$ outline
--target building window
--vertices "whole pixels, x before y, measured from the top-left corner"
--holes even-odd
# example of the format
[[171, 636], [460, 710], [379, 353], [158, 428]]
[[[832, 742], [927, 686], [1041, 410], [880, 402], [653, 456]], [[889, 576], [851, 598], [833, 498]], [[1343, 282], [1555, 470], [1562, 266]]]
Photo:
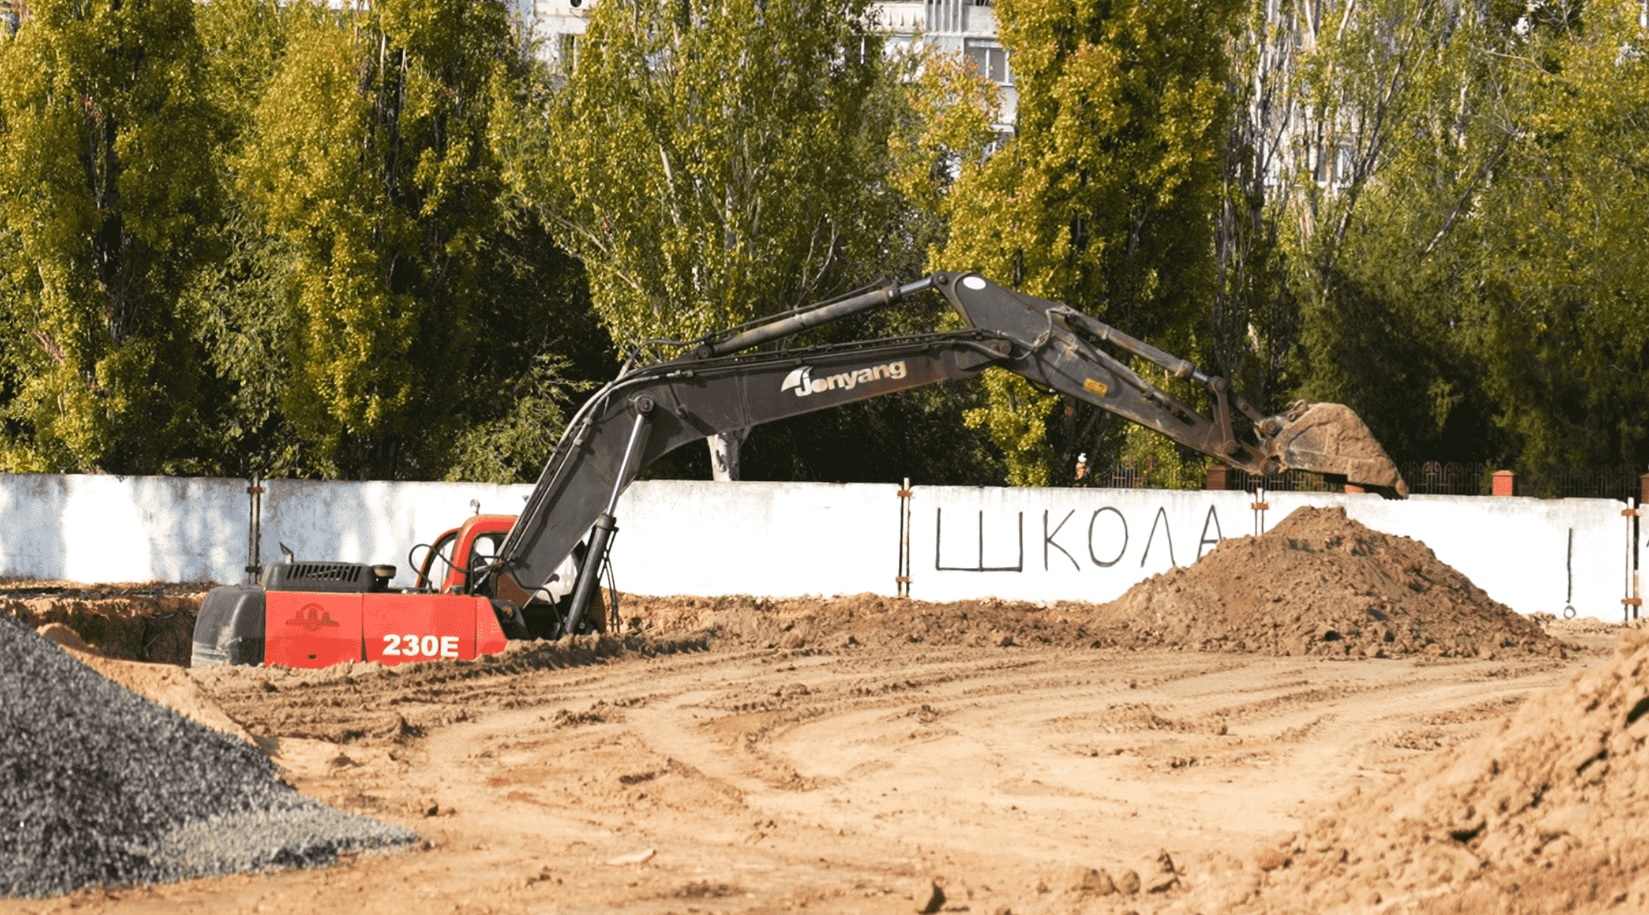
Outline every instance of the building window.
[[1009, 68], [1007, 51], [996, 44], [970, 39], [967, 43], [964, 53], [968, 60], [977, 68], [979, 72], [998, 85], [1012, 85], [1011, 72]]

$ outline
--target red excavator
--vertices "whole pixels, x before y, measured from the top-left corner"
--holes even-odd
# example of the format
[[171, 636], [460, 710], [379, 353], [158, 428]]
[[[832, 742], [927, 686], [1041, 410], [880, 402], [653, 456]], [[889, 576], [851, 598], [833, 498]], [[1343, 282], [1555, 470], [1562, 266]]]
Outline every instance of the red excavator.
[[[674, 359], [628, 369], [590, 398], [573, 417], [519, 516], [478, 515], [440, 536], [424, 552], [413, 588], [391, 589], [395, 566], [290, 560], [267, 567], [260, 583], [216, 588], [205, 599], [194, 630], [193, 665], [268, 664], [315, 668], [354, 659], [395, 663], [442, 658], [469, 658], [502, 650], [510, 639], [551, 638], [601, 629], [606, 621], [596, 586], [616, 524], [614, 513], [620, 494], [649, 464], [678, 447], [718, 434], [924, 385], [968, 378], [997, 367], [1120, 415], [1234, 467], [1258, 474], [1294, 469], [1317, 472], [1394, 498], [1408, 495], [1400, 473], [1360, 419], [1342, 404], [1299, 403], [1282, 415], [1263, 416], [1228, 388], [1226, 381], [1066, 305], [1007, 290], [974, 273], [936, 273], [911, 283], [887, 285], [710, 335]], [[966, 321], [966, 329], [800, 348], [768, 347], [822, 324], [898, 302], [928, 290], [941, 292]], [[1127, 357], [1143, 360], [1206, 388], [1213, 404], [1212, 418], [1203, 416], [1129, 368]]]

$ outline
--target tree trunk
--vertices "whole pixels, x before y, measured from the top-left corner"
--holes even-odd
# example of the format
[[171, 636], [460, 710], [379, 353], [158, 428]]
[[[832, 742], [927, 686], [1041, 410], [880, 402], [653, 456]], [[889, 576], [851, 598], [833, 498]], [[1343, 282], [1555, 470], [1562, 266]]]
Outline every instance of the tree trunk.
[[711, 436], [706, 439], [710, 454], [713, 480], [719, 482], [736, 481], [741, 478], [739, 457], [741, 444], [748, 434], [749, 429], [740, 429]]

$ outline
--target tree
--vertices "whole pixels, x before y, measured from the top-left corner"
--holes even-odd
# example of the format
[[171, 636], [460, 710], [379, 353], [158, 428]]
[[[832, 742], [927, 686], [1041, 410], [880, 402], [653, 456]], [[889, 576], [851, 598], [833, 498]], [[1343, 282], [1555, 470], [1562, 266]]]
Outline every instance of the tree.
[[[599, 4], [592, 12], [573, 67], [542, 123], [525, 123], [517, 137], [535, 168], [517, 173], [520, 190], [556, 222], [558, 238], [587, 265], [595, 309], [623, 351], [657, 340], [689, 340], [750, 319], [830, 297], [913, 260], [898, 230], [898, 201], [888, 193], [888, 139], [893, 127], [886, 91], [890, 70], [865, 0], [637, 0]], [[723, 459], [736, 464], [736, 447], [723, 441]]]
[[511, 479], [531, 474], [558, 430], [565, 356], [601, 350], [600, 337], [582, 318], [577, 268], [532, 216], [511, 206], [501, 177], [508, 166], [493, 143], [495, 128], [534, 92], [539, 78], [503, 4], [489, 0], [392, 0], [342, 14], [316, 5], [288, 9], [285, 46], [229, 164], [241, 212], [234, 255], [218, 278], [201, 286], [198, 305], [218, 356], [215, 365], [238, 403], [232, 412], [249, 431], [242, 440], [270, 470], [356, 477], [436, 478], [455, 470]]
[[1460, 272], [1474, 256], [1468, 248], [1445, 243], [1493, 173], [1501, 148], [1493, 122], [1497, 64], [1479, 49], [1493, 44], [1494, 30], [1478, 5], [1406, 0], [1379, 0], [1369, 3], [1298, 3], [1279, 12], [1294, 45], [1286, 76], [1296, 88], [1287, 108], [1279, 217], [1290, 268], [1291, 291], [1301, 308], [1300, 396], [1340, 402], [1353, 407], [1396, 459], [1481, 459], [1486, 428], [1478, 368], [1461, 332]]
[[220, 197], [212, 160], [215, 112], [202, 90], [204, 67], [192, 1], [47, 0], [30, 4], [30, 17], [0, 51], [0, 249], [5, 254], [0, 303], [6, 333], [0, 342], [1, 462], [10, 470], [148, 472], [189, 468], [197, 451], [201, 355], [174, 306], [193, 269], [210, 259]]
[[[930, 484], [991, 485], [1000, 483], [1004, 471], [983, 429], [967, 427], [963, 418], [979, 399], [975, 384], [928, 386], [889, 397], [874, 398], [771, 425], [744, 455], [744, 470], [755, 478], [824, 480], [838, 482], [894, 482], [907, 477]], [[968, 59], [920, 42], [889, 57], [896, 78], [883, 83], [880, 104], [887, 105], [894, 128], [887, 145], [891, 164], [886, 192], [900, 214], [885, 243], [890, 252], [905, 250], [910, 262], [891, 268], [896, 276], [920, 275], [938, 257], [948, 234], [945, 203], [962, 171], [982, 161], [996, 137], [993, 127], [1001, 118], [996, 86]], [[904, 335], [960, 325], [959, 317], [938, 296], [925, 296], [845, 322], [830, 336], [842, 340]]]
[[1301, 45], [1291, 79], [1300, 89], [1288, 127], [1298, 168], [1286, 175], [1281, 224], [1295, 293], [1302, 305], [1301, 394], [1353, 405], [1398, 459], [1490, 459], [1517, 466], [1530, 481], [1548, 486], [1558, 471], [1578, 464], [1639, 463], [1649, 456], [1649, 439], [1637, 427], [1647, 401], [1639, 382], [1649, 340], [1640, 317], [1649, 292], [1642, 234], [1646, 168], [1642, 112], [1649, 101], [1649, 69], [1640, 50], [1649, 44], [1638, 3], [1476, 4], [1394, 2], [1284, 6], [1282, 22]]
[[[951, 237], [942, 262], [952, 269], [979, 269], [1034, 295], [1065, 301], [1171, 350], [1196, 351], [1197, 325], [1215, 288], [1211, 219], [1218, 205], [1229, 107], [1226, 42], [1241, 8], [1231, 1], [1178, 4], [1103, 0], [1073, 4], [1051, 0], [1004, 0], [997, 6], [1001, 42], [1009, 50], [1020, 93], [1016, 135], [981, 167], [966, 173], [950, 200]], [[1058, 396], [1038, 391], [1016, 376], [998, 372], [986, 375], [987, 405], [971, 414], [1005, 453], [1011, 484], [1044, 485], [1080, 451], [1114, 454], [1119, 427], [1096, 409], [1073, 403], [1057, 417]]]
[[1255, 2], [1247, 12], [1241, 29], [1232, 36], [1228, 91], [1233, 103], [1224, 149], [1221, 196], [1215, 216], [1213, 238], [1216, 279], [1209, 315], [1209, 345], [1213, 367], [1256, 408], [1267, 413], [1278, 412], [1292, 386], [1289, 371], [1299, 332], [1298, 304], [1286, 281], [1287, 258], [1279, 230], [1279, 210], [1271, 187], [1284, 170], [1290, 112], [1296, 99], [1291, 76], [1297, 33], [1277, 26], [1278, 6]]
[[1641, 471], [1649, 457], [1649, 433], [1642, 425], [1649, 403], [1643, 380], [1649, 368], [1649, 328], [1643, 319], [1649, 300], [1649, 248], [1644, 242], [1649, 193], [1649, 28], [1639, 21], [1641, 4], [1619, 0], [1510, 10], [1503, 21], [1504, 127], [1496, 141], [1506, 150], [1455, 234], [1477, 254], [1461, 285], [1495, 411], [1493, 418], [1526, 476], [1549, 487], [1557, 471], [1576, 466], [1629, 463]]
[[888, 190], [903, 199], [901, 228], [908, 239], [907, 248], [926, 262], [937, 262], [948, 240], [947, 203], [961, 174], [984, 161], [997, 139], [994, 127], [1002, 115], [998, 89], [973, 61], [920, 42], [892, 56], [895, 80], [887, 86], [894, 128], [888, 142], [891, 165]]

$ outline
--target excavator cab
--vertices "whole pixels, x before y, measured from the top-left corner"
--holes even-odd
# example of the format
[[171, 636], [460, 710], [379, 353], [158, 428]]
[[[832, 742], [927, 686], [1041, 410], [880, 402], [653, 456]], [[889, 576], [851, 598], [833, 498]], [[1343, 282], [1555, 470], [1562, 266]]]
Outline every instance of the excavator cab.
[[446, 531], [428, 546], [421, 560], [416, 556], [422, 544], [409, 552], [409, 561], [418, 571], [413, 590], [427, 590], [445, 593], [470, 593], [474, 582], [495, 559], [516, 517], [512, 515], [474, 515], [458, 527]]

